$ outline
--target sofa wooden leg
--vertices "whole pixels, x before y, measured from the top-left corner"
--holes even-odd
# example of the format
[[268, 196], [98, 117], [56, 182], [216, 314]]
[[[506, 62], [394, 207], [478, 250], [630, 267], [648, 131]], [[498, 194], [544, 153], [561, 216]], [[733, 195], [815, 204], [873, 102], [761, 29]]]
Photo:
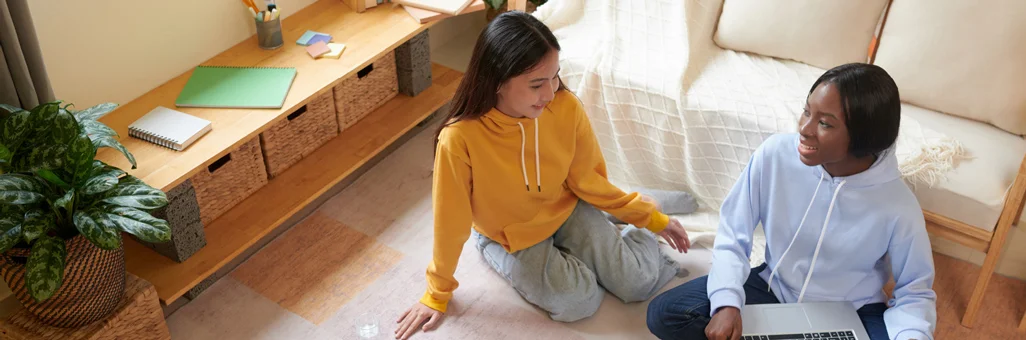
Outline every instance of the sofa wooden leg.
[[1026, 313], [1024, 313], [1023, 317], [1019, 325], [1018, 330], [1020, 332], [1026, 332]]
[[987, 289], [987, 287], [995, 269], [1000, 249], [996, 247], [992, 247], [987, 255], [976, 283], [971, 297], [961, 323], [965, 327], [971, 328], [977, 315]]
[[[977, 280], [974, 290], [961, 323], [965, 327], [971, 328], [974, 322], [986, 292], [988, 285], [1004, 247], [1009, 232], [1013, 224], [1012, 217], [1018, 214], [1013, 210], [1006, 209], [999, 220], [995, 228], [994, 233], [989, 246], [986, 251], [986, 256], [982, 266], [980, 275]], [[1019, 196], [1017, 202], [1013, 202], [1013, 206], [1018, 206], [1021, 201], [1021, 195], [1016, 195]]]

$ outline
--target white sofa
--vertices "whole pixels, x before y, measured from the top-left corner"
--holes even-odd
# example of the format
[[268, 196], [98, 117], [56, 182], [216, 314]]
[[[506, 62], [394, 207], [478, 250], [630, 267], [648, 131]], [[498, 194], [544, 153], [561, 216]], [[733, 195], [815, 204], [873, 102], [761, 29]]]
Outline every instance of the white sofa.
[[[935, 239], [935, 250], [983, 264], [983, 270], [961, 323], [970, 327], [1012, 225], [1021, 219], [1022, 197], [1026, 188], [1026, 139], [1026, 58], [1026, 2], [1014, 0], [983, 4], [958, 0], [894, 0], [826, 1], [690, 0], [552, 0], [535, 14], [555, 31], [563, 47], [561, 77], [583, 100], [601, 141], [613, 178], [632, 185], [672, 187], [694, 191], [701, 200], [715, 210], [756, 146], [770, 133], [795, 131], [797, 115], [814, 80], [827, 68], [847, 62], [872, 62], [886, 69], [898, 83], [904, 104], [899, 159], [904, 145], [903, 171], [928, 216], [931, 234], [951, 240]], [[1026, 253], [1013, 247], [1002, 268], [1015, 273], [1015, 267], [1026, 268]], [[1018, 243], [1019, 233], [1012, 232], [1012, 243]]]

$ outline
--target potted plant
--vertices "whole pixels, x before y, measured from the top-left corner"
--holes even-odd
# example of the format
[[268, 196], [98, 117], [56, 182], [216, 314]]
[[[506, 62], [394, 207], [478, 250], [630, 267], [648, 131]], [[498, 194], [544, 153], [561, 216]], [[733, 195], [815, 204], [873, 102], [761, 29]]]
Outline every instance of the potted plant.
[[[500, 14], [504, 12], [508, 11], [508, 0], [484, 0], [486, 11], [486, 17], [488, 21], [490, 21]], [[549, 0], [527, 0], [527, 7], [526, 9], [527, 13], [531, 13], [535, 11], [537, 7], [544, 4]]]
[[118, 134], [96, 119], [116, 108], [115, 104], [106, 103], [76, 112], [56, 101], [40, 105], [30, 110], [4, 105], [0, 106], [0, 273], [22, 305], [45, 323], [58, 327], [79, 327], [107, 317], [117, 306], [124, 292], [125, 266], [121, 232], [126, 232], [148, 242], [166, 242], [171, 238], [168, 223], [148, 213], [167, 204], [166, 194], [117, 168], [94, 159], [98, 148], [108, 147], [120, 151], [135, 168], [135, 159], [116, 138]]

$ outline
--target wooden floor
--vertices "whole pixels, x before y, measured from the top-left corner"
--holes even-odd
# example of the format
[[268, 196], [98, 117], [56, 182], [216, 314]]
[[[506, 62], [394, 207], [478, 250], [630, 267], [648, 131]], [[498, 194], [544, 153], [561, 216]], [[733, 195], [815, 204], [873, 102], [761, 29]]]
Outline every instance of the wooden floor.
[[937, 273], [934, 288], [938, 295], [938, 327], [935, 335], [937, 340], [956, 339], [1026, 339], [1026, 333], [1017, 332], [1016, 329], [1023, 314], [1026, 310], [1026, 282], [996, 275], [991, 280], [975, 325], [970, 329], [961, 326], [960, 322], [980, 270], [979, 266], [944, 255], [935, 253], [935, 264]]

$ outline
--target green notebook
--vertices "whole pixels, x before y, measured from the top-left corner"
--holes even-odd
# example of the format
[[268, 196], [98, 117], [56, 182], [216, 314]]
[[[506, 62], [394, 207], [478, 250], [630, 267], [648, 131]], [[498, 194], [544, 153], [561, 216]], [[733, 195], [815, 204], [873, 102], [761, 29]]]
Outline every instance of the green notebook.
[[174, 104], [178, 107], [250, 108], [281, 108], [292, 84], [296, 74], [296, 68], [262, 67], [208, 66], [197, 66]]

